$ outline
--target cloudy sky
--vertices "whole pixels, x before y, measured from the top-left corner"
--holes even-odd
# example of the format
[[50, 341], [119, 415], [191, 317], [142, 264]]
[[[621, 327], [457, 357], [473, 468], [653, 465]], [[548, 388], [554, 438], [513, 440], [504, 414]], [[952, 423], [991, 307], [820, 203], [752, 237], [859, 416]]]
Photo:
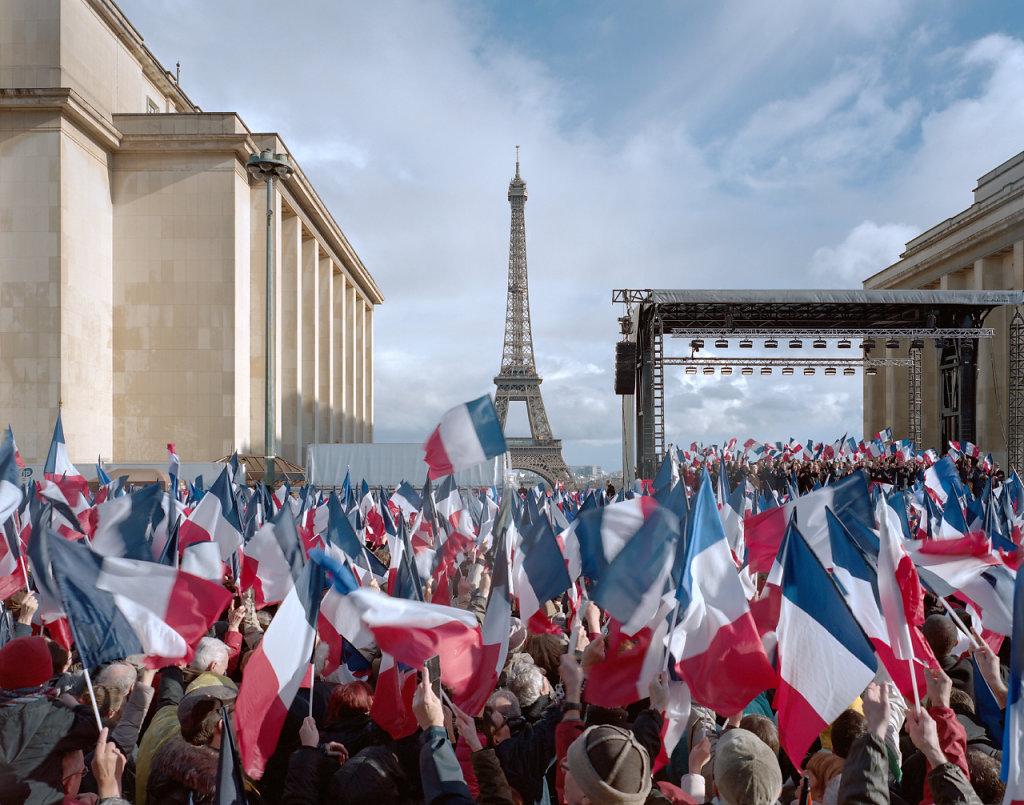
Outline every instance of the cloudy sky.
[[[387, 296], [375, 319], [376, 441], [422, 441], [446, 408], [492, 390], [503, 339], [509, 228], [507, 193], [518, 143], [529, 196], [526, 211], [533, 337], [546, 408], [568, 463], [620, 468], [621, 408], [613, 392], [613, 361], [620, 309], [610, 303], [613, 288], [847, 288], [897, 260], [906, 240], [970, 205], [977, 178], [1024, 148], [1024, 7], [1015, 2], [872, 0], [683, 1], [352, 2], [297, 0], [288, 6], [263, 0], [117, 0], [167, 69], [181, 61], [181, 86], [203, 110], [237, 112], [252, 131], [278, 131]], [[861, 431], [861, 378], [699, 378], [672, 375], [667, 380], [666, 428], [669, 441], [833, 439]], [[508, 434], [526, 435], [525, 410], [512, 410]]]

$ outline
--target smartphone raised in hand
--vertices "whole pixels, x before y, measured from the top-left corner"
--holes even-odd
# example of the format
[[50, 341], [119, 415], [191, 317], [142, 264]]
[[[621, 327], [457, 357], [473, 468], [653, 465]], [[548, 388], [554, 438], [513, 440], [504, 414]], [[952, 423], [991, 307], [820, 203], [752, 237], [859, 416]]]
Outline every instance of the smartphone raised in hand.
[[441, 672], [439, 655], [435, 654], [427, 659], [425, 663], [425, 669], [428, 675], [434, 695], [440, 700], [441, 698], [441, 680], [440, 676]]

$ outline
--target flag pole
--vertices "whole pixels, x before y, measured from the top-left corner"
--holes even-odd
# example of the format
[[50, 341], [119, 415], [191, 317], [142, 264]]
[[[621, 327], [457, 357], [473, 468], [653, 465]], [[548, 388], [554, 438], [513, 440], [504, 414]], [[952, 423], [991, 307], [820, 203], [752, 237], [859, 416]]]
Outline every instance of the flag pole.
[[[673, 607], [671, 623], [666, 638], [668, 642], [678, 622], [679, 610], [679, 602], [677, 598]], [[668, 670], [670, 662], [671, 653], [667, 644], [666, 644], [662, 670], [663, 672]]]
[[955, 611], [945, 599], [940, 597], [939, 600], [951, 618], [960, 630], [970, 638], [971, 643], [974, 648], [980, 648], [972, 632], [968, 629], [962, 620]]
[[28, 573], [23, 555], [19, 554], [19, 559], [25, 580], [26, 586], [26, 591], [31, 591], [31, 586]]
[[103, 725], [95, 698], [93, 686], [89, 670], [87, 666], [83, 666], [85, 678], [89, 694], [93, 712], [97, 723], [98, 730], [102, 732], [103, 728]]
[[316, 642], [314, 639], [313, 651], [310, 661], [310, 676], [309, 699], [309, 705], [308, 714], [311, 719], [313, 716], [313, 697], [315, 681], [315, 664]]
[[920, 715], [921, 710], [921, 706], [920, 698], [914, 665], [914, 659], [911, 657], [908, 661], [912, 688], [914, 697], [914, 709], [915, 715]]
[[[91, 677], [89, 672], [89, 668], [83, 657], [83, 667], [86, 683], [97, 725], [99, 731], [102, 732], [103, 728], [102, 720], [100, 716], [95, 698]], [[76, 644], [81, 646], [82, 642], [77, 637], [74, 620], [69, 611], [65, 610], [65, 615]], [[64, 602], [64, 597], [60, 582], [55, 573], [53, 578], [61, 604]]]
[[583, 592], [580, 599], [573, 621], [568, 647], [568, 652], [575, 653], [582, 627], [582, 612], [589, 602], [589, 600]]

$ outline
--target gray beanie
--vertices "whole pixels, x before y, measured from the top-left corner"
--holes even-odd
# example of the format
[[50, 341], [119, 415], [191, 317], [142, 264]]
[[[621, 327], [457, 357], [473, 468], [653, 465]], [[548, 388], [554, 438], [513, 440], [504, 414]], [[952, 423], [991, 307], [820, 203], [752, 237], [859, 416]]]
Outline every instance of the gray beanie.
[[727, 805], [770, 805], [776, 802], [781, 792], [783, 780], [778, 760], [770, 748], [753, 733], [741, 728], [735, 728], [725, 732], [717, 743], [714, 764], [714, 778], [721, 800]]
[[644, 803], [652, 787], [651, 762], [647, 752], [630, 731], [615, 726], [601, 725], [589, 727], [570, 746], [567, 753], [568, 768], [583, 794], [595, 805], [628, 805]]

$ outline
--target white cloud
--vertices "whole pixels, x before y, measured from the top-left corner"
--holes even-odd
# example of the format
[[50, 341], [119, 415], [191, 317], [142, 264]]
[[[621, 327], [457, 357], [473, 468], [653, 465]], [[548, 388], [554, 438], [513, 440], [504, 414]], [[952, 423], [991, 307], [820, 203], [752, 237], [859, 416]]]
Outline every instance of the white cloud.
[[[251, 129], [279, 131], [387, 297], [374, 316], [376, 435], [382, 441], [420, 441], [447, 407], [493, 389], [503, 339], [509, 223], [506, 191], [518, 143], [530, 195], [526, 210], [533, 334], [548, 416], [569, 463], [619, 466], [620, 401], [612, 392], [613, 343], [619, 338], [611, 291], [621, 287], [770, 288], [853, 285], [893, 261], [918, 228], [891, 222], [914, 221], [927, 228], [968, 205], [975, 179], [1021, 149], [1024, 126], [1024, 42], [1002, 34], [965, 42], [954, 5], [854, 0], [578, 8], [572, 15], [543, 3], [504, 26], [505, 4], [302, 2], [283, 13], [269, 0], [248, 3], [246, 20], [274, 19], [274, 35], [265, 43], [229, 4], [187, 0], [119, 0], [119, 5], [166, 66], [181, 58], [184, 90], [205, 109], [237, 110]], [[703, 382], [686, 397], [670, 394], [666, 415], [673, 439], [727, 438], [742, 432], [758, 438], [831, 438], [860, 429], [860, 380]], [[1012, 31], [1021, 14], [1010, 6], [998, 23]]]
[[920, 228], [911, 225], [891, 223], [879, 225], [872, 221], [865, 221], [852, 229], [841, 243], [833, 247], [822, 247], [813, 252], [812, 267], [814, 273], [827, 280], [830, 287], [860, 287], [865, 279], [897, 261], [906, 243], [920, 232]]

